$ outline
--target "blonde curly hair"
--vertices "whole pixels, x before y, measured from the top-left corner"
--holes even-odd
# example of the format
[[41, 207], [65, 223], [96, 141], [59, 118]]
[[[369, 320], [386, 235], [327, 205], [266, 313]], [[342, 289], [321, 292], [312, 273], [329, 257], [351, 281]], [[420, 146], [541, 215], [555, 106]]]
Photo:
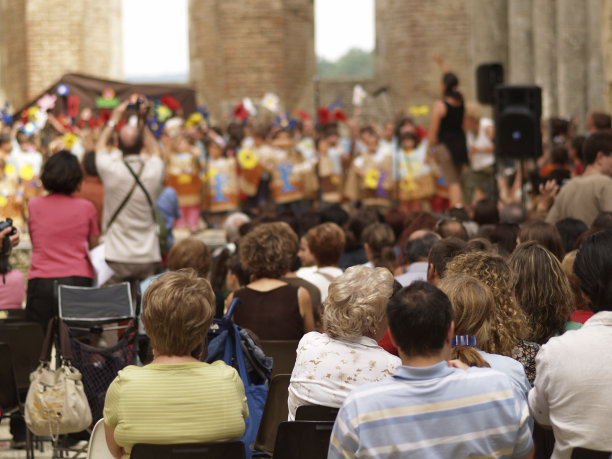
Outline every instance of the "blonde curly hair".
[[495, 300], [494, 317], [491, 323], [491, 332], [488, 342], [482, 344], [482, 350], [487, 352], [510, 356], [520, 340], [525, 339], [529, 336], [530, 330], [526, 315], [518, 305], [513, 293], [515, 275], [504, 258], [498, 255], [486, 252], [472, 252], [459, 255], [447, 265], [446, 275], [460, 273], [465, 273], [479, 280], [489, 287]]
[[330, 337], [347, 338], [353, 338], [369, 335], [385, 317], [385, 309], [393, 291], [394, 277], [387, 268], [374, 268], [363, 266], [354, 266], [347, 269], [343, 274], [332, 281], [328, 290], [328, 295], [322, 306], [323, 308], [322, 319], [325, 331]]

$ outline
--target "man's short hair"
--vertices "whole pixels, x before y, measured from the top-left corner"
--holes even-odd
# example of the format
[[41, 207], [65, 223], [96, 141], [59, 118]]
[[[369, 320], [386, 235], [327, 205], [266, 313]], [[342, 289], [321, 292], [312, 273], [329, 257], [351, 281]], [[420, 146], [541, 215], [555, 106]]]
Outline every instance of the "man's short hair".
[[345, 236], [343, 231], [338, 225], [328, 222], [316, 226], [308, 231], [306, 238], [308, 246], [316, 261], [318, 266], [330, 266], [337, 265], [344, 250], [345, 244]]
[[450, 237], [438, 241], [432, 246], [429, 252], [428, 259], [429, 264], [432, 265], [435, 271], [440, 278], [444, 276], [447, 264], [458, 255], [465, 252], [467, 245], [465, 241], [454, 237]]
[[405, 244], [404, 249], [405, 256], [408, 263], [412, 263], [417, 261], [422, 258], [425, 259], [427, 258], [431, 249], [440, 239], [434, 232], [428, 232], [420, 237], [412, 240], [408, 239]]
[[176, 271], [180, 269], [190, 268], [196, 271], [197, 275], [203, 278], [207, 278], [210, 272], [212, 261], [211, 252], [203, 241], [195, 238], [186, 238], [174, 244], [168, 254], [168, 269], [171, 271]]
[[589, 165], [594, 164], [597, 157], [598, 152], [602, 152], [606, 156], [612, 154], [612, 132], [595, 132], [588, 137], [585, 141], [582, 154], [585, 165]]
[[142, 320], [148, 336], [150, 337], [153, 348], [158, 355], [166, 355], [183, 356], [190, 355], [199, 358], [202, 353], [204, 340], [214, 317], [215, 309], [215, 301], [212, 288], [208, 280], [198, 277], [194, 270], [189, 269], [163, 274], [147, 288], [143, 300]]
[[387, 305], [387, 318], [391, 332], [400, 350], [407, 356], [431, 356], [441, 351], [444, 346], [453, 317], [452, 306], [447, 296], [440, 290], [431, 284], [421, 281], [415, 281], [395, 294]]
[[606, 311], [612, 311], [612, 230], [607, 230], [594, 233], [585, 239], [580, 246], [574, 264], [574, 271], [579, 280], [581, 289], [591, 301], [590, 308], [593, 312]]

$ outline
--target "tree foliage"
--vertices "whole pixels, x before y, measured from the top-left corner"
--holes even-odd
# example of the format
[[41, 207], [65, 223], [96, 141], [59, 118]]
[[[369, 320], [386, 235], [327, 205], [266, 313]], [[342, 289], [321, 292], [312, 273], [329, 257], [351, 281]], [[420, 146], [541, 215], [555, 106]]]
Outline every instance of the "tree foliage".
[[330, 61], [323, 58], [318, 58], [318, 74], [320, 78], [349, 77], [371, 77], [374, 73], [374, 64], [373, 53], [356, 48], [352, 48], [336, 61]]

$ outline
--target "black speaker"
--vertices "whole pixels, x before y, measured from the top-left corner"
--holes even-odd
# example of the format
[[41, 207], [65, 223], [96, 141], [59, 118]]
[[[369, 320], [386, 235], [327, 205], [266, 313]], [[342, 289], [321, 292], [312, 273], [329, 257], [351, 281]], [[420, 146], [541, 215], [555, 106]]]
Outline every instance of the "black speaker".
[[495, 149], [497, 158], [523, 159], [538, 158], [542, 153], [541, 116], [542, 105], [541, 88], [537, 86], [499, 85], [495, 91]]
[[502, 64], [498, 63], [485, 63], [487, 64], [482, 64], [477, 67], [476, 75], [477, 79], [477, 93], [478, 101], [482, 104], [494, 104], [495, 88], [498, 85], [503, 84], [504, 80], [504, 72]]

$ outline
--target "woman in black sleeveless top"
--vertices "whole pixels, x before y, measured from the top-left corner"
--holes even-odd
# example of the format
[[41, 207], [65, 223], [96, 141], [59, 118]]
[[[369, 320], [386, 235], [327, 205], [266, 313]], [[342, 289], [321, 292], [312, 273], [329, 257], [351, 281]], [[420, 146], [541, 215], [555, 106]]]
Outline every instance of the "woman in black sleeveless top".
[[[448, 185], [450, 206], [462, 205], [462, 194], [460, 181], [463, 168], [468, 165], [468, 155], [466, 137], [463, 128], [464, 108], [464, 101], [461, 93], [458, 89], [458, 78], [453, 73], [447, 72], [443, 75], [441, 85], [443, 97], [434, 103], [428, 136], [429, 150], [439, 165]], [[441, 59], [436, 57], [443, 70], [448, 70]]]

